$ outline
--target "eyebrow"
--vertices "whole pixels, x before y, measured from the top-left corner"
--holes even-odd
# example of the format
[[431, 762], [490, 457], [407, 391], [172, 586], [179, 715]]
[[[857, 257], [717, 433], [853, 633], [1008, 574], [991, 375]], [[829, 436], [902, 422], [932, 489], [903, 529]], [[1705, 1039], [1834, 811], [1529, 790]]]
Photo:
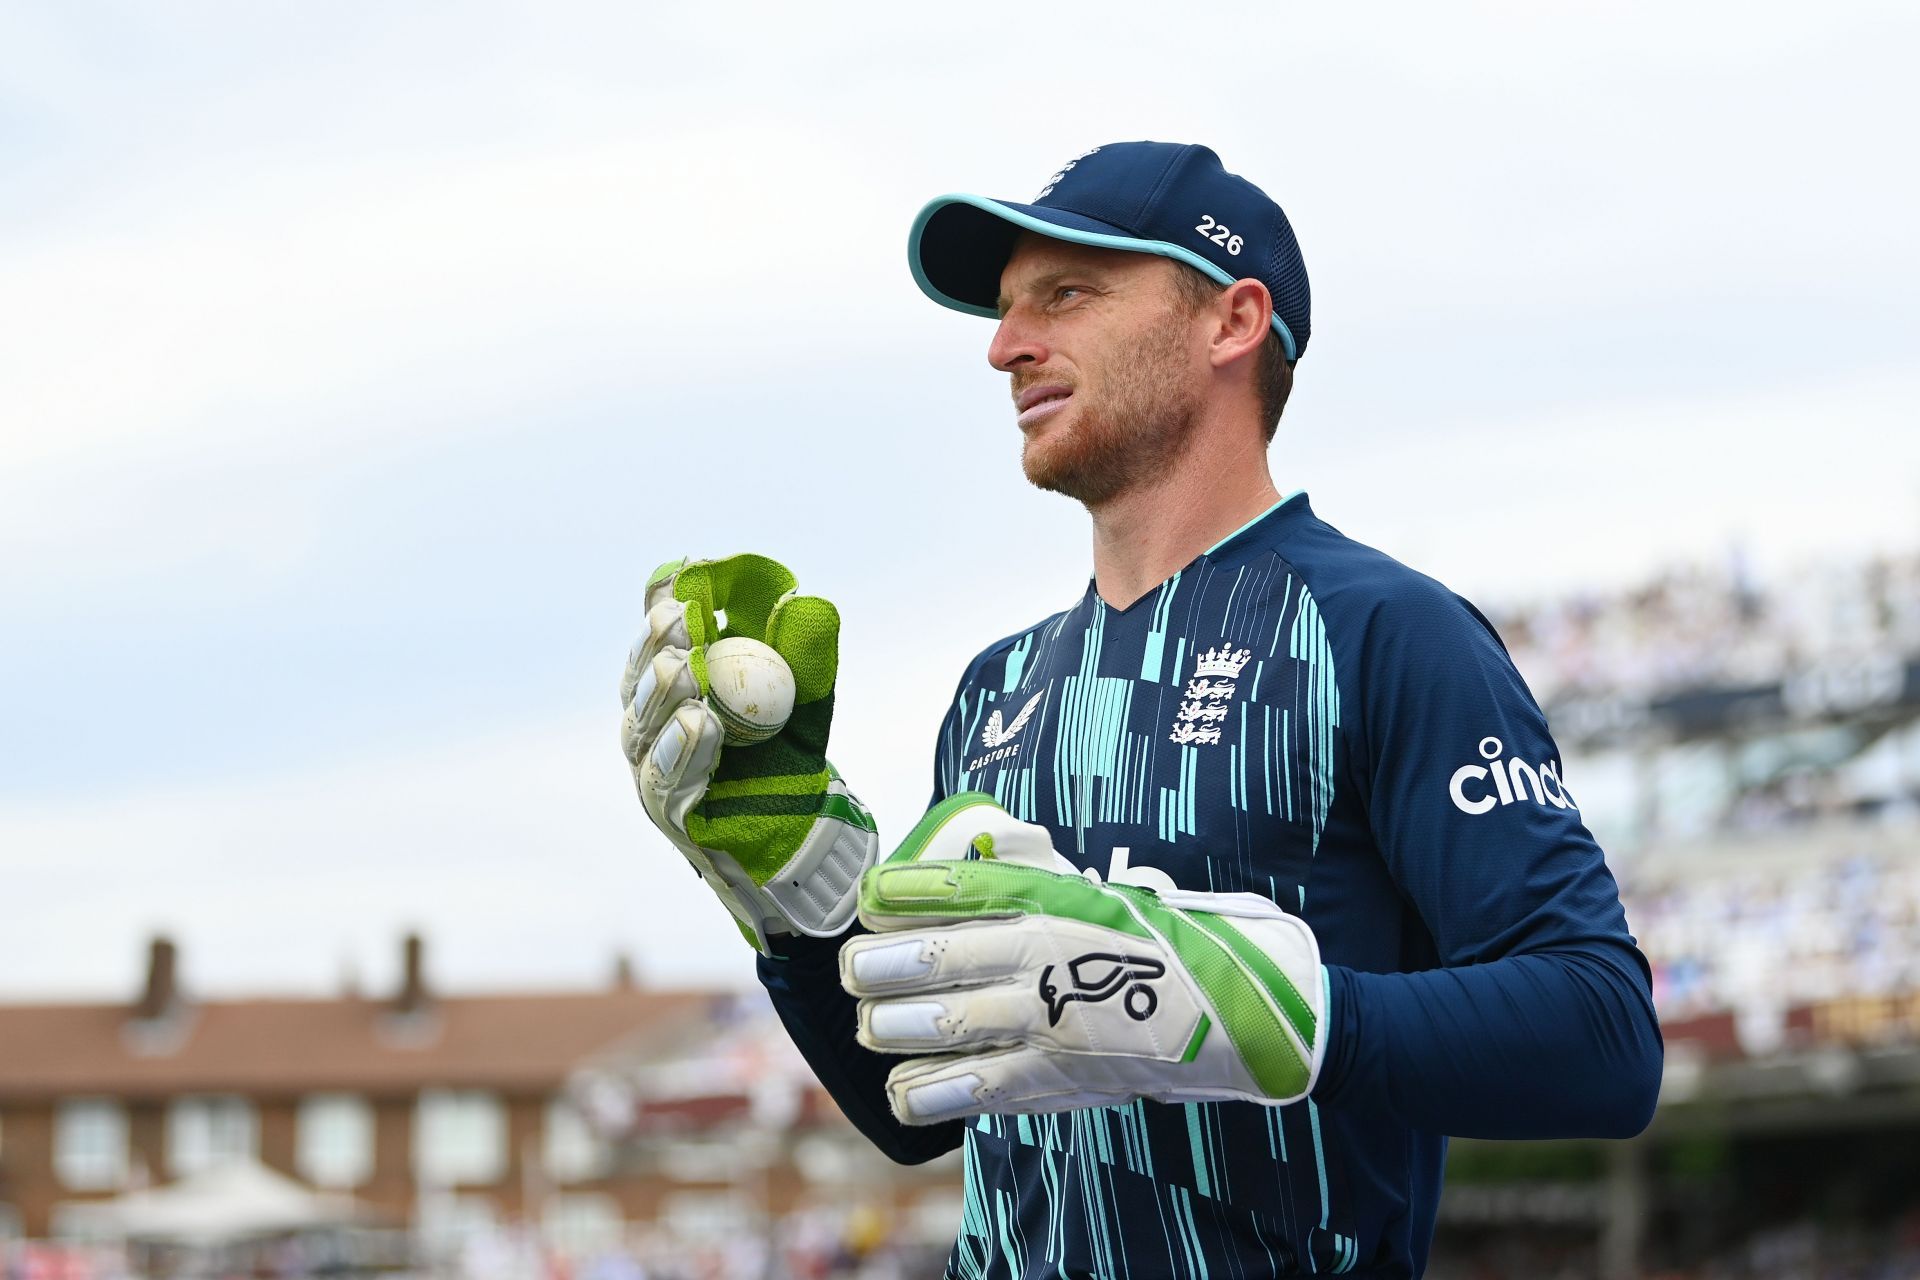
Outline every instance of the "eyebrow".
[[[1063, 281], [1075, 277], [1091, 280], [1096, 273], [1084, 267], [1079, 267], [1051, 272], [1037, 278], [1027, 286], [1027, 293], [1037, 293], [1049, 291]], [[1001, 293], [996, 300], [996, 309], [999, 317], [1003, 319], [1012, 306], [1012, 299], [1007, 293]]]

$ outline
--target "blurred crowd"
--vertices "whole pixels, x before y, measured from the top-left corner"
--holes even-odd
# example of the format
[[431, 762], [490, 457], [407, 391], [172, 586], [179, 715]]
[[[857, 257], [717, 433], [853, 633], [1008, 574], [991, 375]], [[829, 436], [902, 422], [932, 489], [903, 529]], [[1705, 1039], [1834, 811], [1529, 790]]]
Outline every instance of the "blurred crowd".
[[771, 1237], [759, 1229], [682, 1235], [651, 1226], [634, 1226], [619, 1243], [578, 1251], [554, 1250], [535, 1233], [505, 1225], [471, 1232], [453, 1248], [431, 1250], [403, 1265], [374, 1265], [340, 1250], [285, 1239], [136, 1256], [120, 1246], [0, 1240], [0, 1280], [920, 1280], [941, 1274], [952, 1240], [926, 1241], [905, 1221], [860, 1208], [849, 1214], [795, 1213], [777, 1222]]
[[763, 1244], [734, 1241], [696, 1244], [655, 1253], [650, 1260], [642, 1253], [596, 1259], [573, 1280], [920, 1280], [941, 1275], [952, 1243], [934, 1245], [886, 1241], [864, 1253], [837, 1246], [824, 1249], [786, 1247], [770, 1254]]
[[1757, 868], [1660, 884], [1643, 879], [1625, 896], [1629, 923], [1653, 969], [1655, 1000], [1663, 1019], [1678, 1021], [1708, 1013], [1749, 1008], [1760, 1002], [1784, 1005], [1809, 1004], [1849, 996], [1885, 996], [1920, 990], [1920, 859], [1884, 854], [1807, 862], [1784, 868]]
[[[720, 1240], [685, 1242], [661, 1234], [637, 1234], [627, 1246], [570, 1258], [525, 1245], [509, 1232], [457, 1253], [441, 1264], [412, 1271], [308, 1270], [293, 1271], [227, 1266], [174, 1272], [175, 1280], [303, 1280], [307, 1277], [377, 1280], [927, 1280], [943, 1273], [947, 1246], [901, 1241], [883, 1227], [816, 1233], [813, 1215], [800, 1215], [783, 1224], [775, 1244], [754, 1232]], [[1642, 1280], [1920, 1280], [1920, 1215], [1920, 1209], [1894, 1221], [1843, 1226], [1802, 1219], [1756, 1228], [1677, 1264], [1654, 1263], [1641, 1272]], [[1598, 1280], [1601, 1271], [1592, 1235], [1513, 1226], [1437, 1240], [1428, 1280]], [[0, 1280], [143, 1280], [117, 1249], [0, 1242]]]
[[1649, 1270], [1645, 1280], [1920, 1280], [1920, 1224], [1910, 1217], [1907, 1221], [1874, 1229], [1838, 1229], [1804, 1221], [1763, 1229], [1695, 1265]]
[[1778, 679], [1812, 661], [1920, 652], [1920, 554], [1808, 568], [1762, 583], [1738, 555], [1720, 567], [1675, 570], [1639, 587], [1612, 593], [1589, 592], [1488, 613], [1542, 703], [1573, 696], [1653, 697], [1687, 687], [1733, 685]]
[[[780, 1221], [771, 1236], [753, 1230], [694, 1240], [662, 1232], [641, 1230], [632, 1235], [625, 1247], [589, 1255], [570, 1266], [555, 1266], [531, 1274], [539, 1280], [916, 1280], [941, 1274], [952, 1240], [917, 1240], [907, 1221], [890, 1217], [870, 1207], [860, 1207], [849, 1213], [797, 1212]], [[527, 1271], [512, 1277], [476, 1274], [472, 1266], [462, 1265], [456, 1280], [529, 1280]]]
[[[1865, 1226], [1841, 1226], [1804, 1219], [1758, 1228], [1682, 1264], [1652, 1264], [1640, 1273], [1642, 1280], [1920, 1280], [1920, 1213], [1910, 1213], [1902, 1219]], [[1436, 1249], [1427, 1280], [1598, 1280], [1601, 1270], [1593, 1243], [1559, 1234], [1510, 1229], [1490, 1232], [1472, 1242], [1441, 1242]]]

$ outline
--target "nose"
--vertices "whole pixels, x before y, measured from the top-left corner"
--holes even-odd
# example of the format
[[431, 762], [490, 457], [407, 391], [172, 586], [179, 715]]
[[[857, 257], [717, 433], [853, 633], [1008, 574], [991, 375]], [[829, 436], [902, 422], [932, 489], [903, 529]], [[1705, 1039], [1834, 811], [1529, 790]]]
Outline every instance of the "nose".
[[992, 367], [1003, 372], [1011, 372], [1022, 364], [1044, 364], [1049, 352], [1031, 325], [1013, 311], [1002, 318], [989, 347], [988, 358]]

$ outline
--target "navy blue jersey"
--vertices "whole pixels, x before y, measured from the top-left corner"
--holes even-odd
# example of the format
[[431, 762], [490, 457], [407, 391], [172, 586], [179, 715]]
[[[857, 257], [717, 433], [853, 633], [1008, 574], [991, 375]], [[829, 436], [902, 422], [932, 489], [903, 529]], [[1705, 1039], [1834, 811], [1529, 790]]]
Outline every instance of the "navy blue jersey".
[[934, 800], [965, 789], [989, 792], [1016, 817], [1046, 826], [1065, 857], [1106, 877], [1266, 895], [1310, 924], [1320, 942], [1330, 990], [1327, 1061], [1312, 1097], [1295, 1105], [1137, 1103], [1056, 1115], [993, 1117], [917, 1130], [892, 1121], [879, 1083], [895, 1061], [851, 1044], [852, 1003], [833, 983], [837, 942], [802, 942], [760, 969], [789, 1030], [853, 1120], [896, 1159], [918, 1160], [965, 1142], [965, 1213], [948, 1274], [959, 1277], [1214, 1277], [1336, 1273], [1411, 1277], [1423, 1271], [1440, 1190], [1446, 1137], [1626, 1136], [1645, 1126], [1657, 1088], [1661, 1051], [1644, 961], [1628, 934], [1615, 883], [1585, 825], [1542, 714], [1485, 618], [1446, 588], [1332, 529], [1295, 494], [1123, 610], [1108, 606], [1091, 586], [1075, 606], [984, 650], [968, 667], [939, 735]]

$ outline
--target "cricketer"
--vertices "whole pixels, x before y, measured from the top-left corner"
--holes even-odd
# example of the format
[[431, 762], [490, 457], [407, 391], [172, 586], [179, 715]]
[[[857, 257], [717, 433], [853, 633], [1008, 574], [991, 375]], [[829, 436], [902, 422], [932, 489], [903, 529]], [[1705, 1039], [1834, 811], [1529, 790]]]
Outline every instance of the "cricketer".
[[[1008, 380], [1028, 480], [1083, 504], [1092, 520], [1092, 581], [1071, 608], [984, 647], [963, 672], [936, 741], [932, 805], [912, 833], [885, 853], [868, 812], [827, 761], [840, 618], [775, 561], [756, 556], [665, 564], [649, 582], [647, 622], [623, 678], [623, 744], [648, 815], [712, 886], [759, 955], [758, 972], [794, 1041], [853, 1123], [890, 1158], [911, 1163], [964, 1147], [965, 1205], [948, 1277], [1420, 1276], [1430, 1251], [1448, 1138], [1630, 1137], [1651, 1119], [1663, 1062], [1647, 969], [1541, 711], [1488, 620], [1441, 584], [1346, 536], [1271, 477], [1268, 452], [1310, 334], [1310, 292], [1300, 247], [1280, 205], [1201, 146], [1125, 141], [1076, 156], [1028, 203], [947, 194], [925, 206], [909, 235], [912, 277], [934, 302], [997, 321], [986, 356]], [[703, 647], [736, 633], [765, 641], [789, 663], [796, 692], [791, 718], [764, 744], [726, 748], [704, 686]]]

